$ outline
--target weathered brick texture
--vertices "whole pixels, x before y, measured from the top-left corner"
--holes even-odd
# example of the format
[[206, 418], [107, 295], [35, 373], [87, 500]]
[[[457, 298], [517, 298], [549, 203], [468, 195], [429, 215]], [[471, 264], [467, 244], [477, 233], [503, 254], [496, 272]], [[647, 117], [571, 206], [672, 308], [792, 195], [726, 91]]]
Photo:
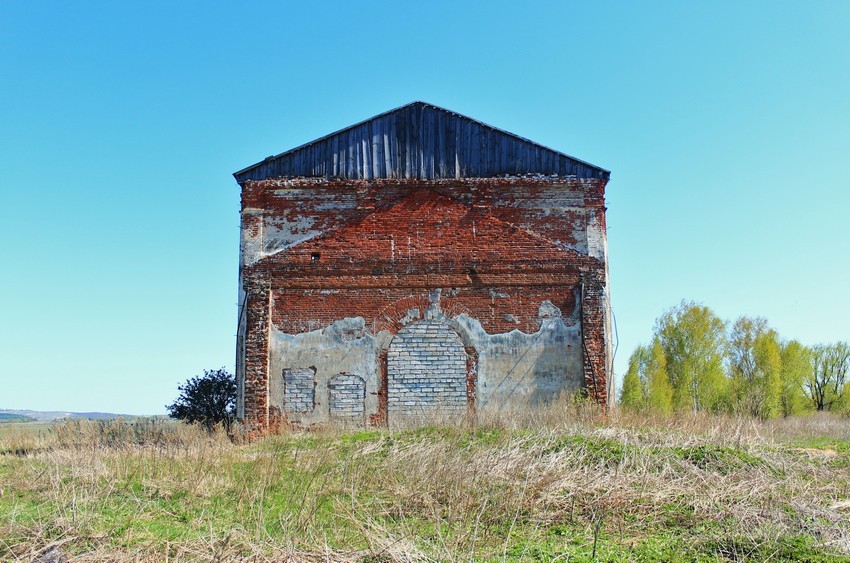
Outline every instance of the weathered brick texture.
[[283, 369], [284, 389], [284, 411], [288, 413], [305, 413], [313, 411], [315, 407], [315, 370], [308, 368], [304, 369]]
[[438, 414], [454, 414], [467, 412], [467, 356], [462, 340], [447, 325], [435, 320], [423, 320], [405, 326], [393, 339], [388, 352], [388, 406], [390, 415], [398, 414], [404, 416]]
[[[394, 417], [431, 410], [466, 412], [497, 406], [513, 390], [530, 401], [543, 400], [559, 392], [582, 390], [604, 407], [610, 378], [604, 202], [605, 180], [540, 177], [436, 180], [331, 180], [310, 178], [270, 180], [243, 183], [243, 242], [242, 283], [245, 290], [244, 419], [249, 428], [263, 432], [285, 423], [312, 424], [338, 418], [385, 424]], [[352, 324], [326, 332], [342, 319], [360, 319], [359, 329]], [[270, 378], [283, 382], [281, 395], [275, 395]], [[299, 375], [310, 369], [311, 387]], [[298, 345], [299, 339], [320, 344]]]
[[352, 374], [338, 374], [331, 379], [328, 385], [329, 393], [329, 411], [331, 418], [336, 419], [362, 422], [365, 414], [365, 382], [360, 376]]
[[270, 302], [271, 292], [267, 284], [261, 281], [245, 283], [246, 317], [244, 392], [244, 420], [248, 434], [261, 434], [269, 428], [269, 397], [268, 393], [269, 363], [269, 340]]

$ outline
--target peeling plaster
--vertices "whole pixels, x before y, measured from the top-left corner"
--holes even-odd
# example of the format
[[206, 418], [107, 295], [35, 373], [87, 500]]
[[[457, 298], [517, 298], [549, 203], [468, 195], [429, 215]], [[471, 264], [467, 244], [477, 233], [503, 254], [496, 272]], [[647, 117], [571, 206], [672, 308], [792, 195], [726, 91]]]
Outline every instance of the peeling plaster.
[[587, 252], [591, 257], [606, 261], [607, 251], [607, 237], [604, 225], [597, 218], [595, 214], [589, 212], [587, 222]]
[[[531, 176], [481, 179], [409, 180], [400, 179], [352, 180], [304, 178], [272, 179], [242, 184], [242, 229], [239, 296], [240, 314], [237, 354], [240, 416], [258, 432], [279, 429], [283, 404], [283, 369], [315, 369], [315, 409], [309, 413], [290, 413], [289, 420], [305, 424], [322, 423], [329, 418], [328, 383], [339, 374], [362, 376], [366, 388], [364, 418], [375, 425], [388, 422], [377, 411], [387, 406], [379, 401], [383, 356], [399, 328], [424, 319], [441, 320], [462, 337], [467, 355], [467, 399], [479, 410], [497, 409], [519, 396], [525, 401], [547, 401], [562, 393], [586, 389], [603, 404], [606, 396], [598, 394], [597, 378], [610, 390], [611, 347], [604, 195], [606, 180]], [[414, 193], [432, 193], [467, 206], [475, 214], [484, 208], [492, 219], [549, 241], [546, 253], [523, 243], [526, 233], [489, 235], [477, 215], [469, 224], [474, 252], [464, 263], [439, 263], [433, 286], [443, 283], [445, 297], [457, 297], [447, 309], [452, 318], [441, 312], [438, 294], [402, 297], [396, 309], [381, 308], [398, 283], [394, 271], [358, 269], [360, 263], [321, 254], [326, 273], [312, 290], [305, 275], [303, 295], [287, 290], [292, 301], [276, 306], [267, 297], [290, 283], [290, 272], [278, 264], [280, 257], [248, 269], [270, 255], [288, 256], [288, 250], [320, 235], [329, 236], [395, 206]], [[415, 245], [446, 238], [445, 224], [433, 220], [428, 228], [405, 232], [390, 231], [390, 238], [362, 237], [352, 243], [367, 256], [388, 254], [384, 262], [416, 258]], [[510, 282], [482, 282], [477, 276], [480, 269], [503, 267], [497, 251], [508, 261], [516, 255], [526, 271], [510, 271]], [[287, 266], [298, 274], [313, 273], [314, 264], [299, 266], [295, 260]], [[549, 261], [554, 254], [567, 263], [563, 272], [553, 272]], [[455, 287], [468, 282], [483, 289], [481, 296]], [[428, 273], [434, 265], [429, 261], [420, 272], [403, 272], [410, 275]], [[576, 292], [574, 302], [563, 298], [564, 290]], [[338, 273], [342, 285], [331, 285], [328, 280]], [[558, 249], [574, 250], [579, 256], [558, 254]], [[553, 302], [570, 308], [566, 318]], [[289, 333], [274, 325], [276, 314]], [[445, 256], [457, 258], [448, 244]], [[473, 277], [459, 278], [467, 268]], [[256, 297], [245, 300], [246, 290]], [[387, 224], [404, 218], [393, 216]]]
[[[466, 345], [474, 347], [478, 354], [476, 394], [476, 408], [482, 412], [501, 409], [510, 404], [512, 399], [533, 403], [551, 401], [562, 394], [579, 391], [583, 384], [583, 358], [581, 350], [581, 335], [577, 314], [563, 319], [559, 309], [546, 300], [540, 304], [540, 328], [534, 333], [525, 333], [517, 329], [505, 333], [487, 334], [479, 321], [464, 314], [451, 318], [443, 314], [439, 307], [439, 295], [431, 294], [431, 304], [426, 311], [411, 308], [405, 318], [408, 323], [424, 319], [440, 320], [459, 335]], [[286, 334], [273, 326], [270, 347], [270, 405], [283, 410], [283, 369], [315, 369], [315, 410], [305, 413], [290, 413], [290, 420], [306, 426], [328, 422], [330, 418], [328, 385], [333, 377], [341, 373], [358, 375], [364, 380], [366, 387], [365, 412], [367, 417], [377, 412], [379, 386], [378, 354], [389, 347], [394, 335], [385, 330], [373, 336], [366, 331], [367, 322], [361, 316], [337, 321], [322, 329], [296, 334]]]
[[270, 405], [283, 409], [283, 369], [315, 368], [315, 409], [309, 413], [291, 413], [290, 418], [305, 425], [326, 422], [329, 418], [329, 396], [328, 384], [333, 377], [341, 373], [357, 375], [364, 380], [366, 387], [365, 412], [369, 413], [377, 410], [377, 395], [378, 386], [376, 364], [376, 339], [365, 332], [365, 320], [361, 317], [340, 320], [323, 329], [297, 334], [286, 334], [272, 326], [270, 349], [270, 368], [269, 387]]

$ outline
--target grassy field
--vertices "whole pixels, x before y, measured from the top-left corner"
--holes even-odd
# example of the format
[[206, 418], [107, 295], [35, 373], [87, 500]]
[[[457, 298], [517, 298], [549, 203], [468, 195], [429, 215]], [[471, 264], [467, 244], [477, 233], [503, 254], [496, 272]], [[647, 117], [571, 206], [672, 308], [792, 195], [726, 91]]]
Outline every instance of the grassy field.
[[0, 433], [0, 558], [29, 560], [51, 549], [76, 561], [167, 560], [418, 561], [850, 561], [850, 420], [831, 417], [811, 417], [762, 423], [755, 420], [692, 416], [666, 419], [632, 418], [614, 413], [605, 421], [578, 407], [560, 407], [531, 420], [519, 415], [465, 426], [435, 426], [391, 432], [385, 430], [296, 432], [249, 444], [234, 444], [221, 434], [209, 436], [192, 427], [151, 422], [68, 422], [34, 434], [22, 426]]
[[12, 440], [15, 441], [21, 436], [28, 435], [34, 435], [36, 436], [40, 433], [50, 433], [54, 428], [56, 423], [46, 422], [34, 422], [30, 421], [24, 422], [19, 422], [5, 422], [0, 425], [0, 440], [2, 440], [7, 436], [13, 437]]

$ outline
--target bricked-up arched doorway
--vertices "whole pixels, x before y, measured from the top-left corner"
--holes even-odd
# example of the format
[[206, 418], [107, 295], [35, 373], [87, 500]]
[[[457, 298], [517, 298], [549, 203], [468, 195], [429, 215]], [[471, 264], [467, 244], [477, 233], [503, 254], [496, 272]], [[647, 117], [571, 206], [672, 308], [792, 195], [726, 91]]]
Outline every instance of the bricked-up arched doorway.
[[387, 354], [387, 403], [389, 419], [392, 423], [401, 419], [465, 415], [468, 407], [468, 355], [461, 338], [445, 323], [435, 320], [422, 320], [404, 326], [396, 335], [390, 344]]

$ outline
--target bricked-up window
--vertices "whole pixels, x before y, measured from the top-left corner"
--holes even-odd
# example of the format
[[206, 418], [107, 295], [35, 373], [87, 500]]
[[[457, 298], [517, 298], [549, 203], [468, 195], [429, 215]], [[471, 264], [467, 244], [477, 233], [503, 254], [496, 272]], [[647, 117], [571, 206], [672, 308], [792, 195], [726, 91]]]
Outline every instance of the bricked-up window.
[[467, 399], [467, 388], [466, 375], [467, 355], [460, 337], [445, 324], [434, 320], [423, 320], [406, 325], [393, 339], [388, 350], [388, 408], [391, 421], [394, 416], [408, 417], [413, 416], [425, 417], [444, 414], [461, 414], [466, 411]]
[[312, 412], [315, 407], [315, 369], [311, 368], [283, 369], [284, 387], [284, 411], [292, 413], [305, 413]]
[[364, 379], [357, 375], [343, 373], [333, 377], [328, 384], [329, 394], [329, 411], [332, 418], [347, 420], [358, 420], [364, 417], [365, 385]]

